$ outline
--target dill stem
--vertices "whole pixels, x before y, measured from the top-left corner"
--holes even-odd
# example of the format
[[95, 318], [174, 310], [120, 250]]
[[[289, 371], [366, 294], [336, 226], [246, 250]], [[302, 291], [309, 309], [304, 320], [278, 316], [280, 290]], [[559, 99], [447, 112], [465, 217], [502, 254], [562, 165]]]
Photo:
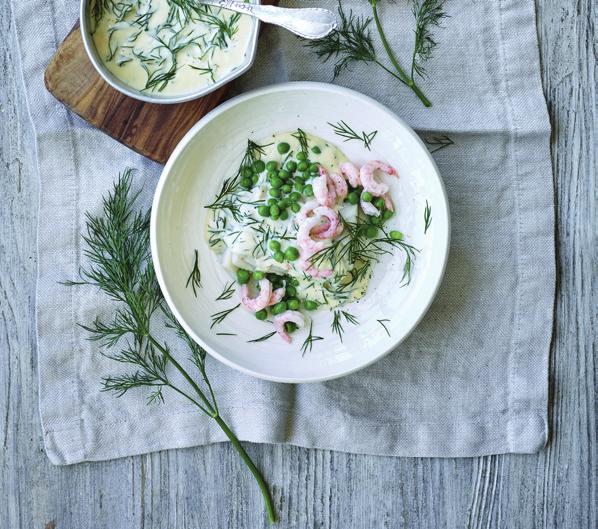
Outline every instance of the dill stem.
[[[431, 103], [414, 81], [412, 76], [407, 75], [407, 74], [400, 65], [387, 39], [379, 18], [377, 8], [377, 0], [371, 2], [374, 19], [376, 26], [386, 53], [398, 74], [397, 78], [399, 79], [412, 90], [426, 107], [432, 107]], [[388, 71], [384, 66], [379, 63], [378, 64]]]
[[[270, 493], [267, 485], [263, 477], [233, 432], [219, 414], [215, 402], [213, 406], [209, 401], [202, 390], [187, 372], [165, 348], [150, 335], [149, 339], [168, 359], [173, 365], [184, 377], [205, 404], [205, 408], [185, 393], [175, 388], [174, 389], [194, 403], [216, 421], [216, 422], [226, 435], [237, 452], [254, 477], [257, 483], [263, 497], [269, 522], [273, 524], [276, 520], [274, 508]], [[211, 387], [208, 383], [212, 397], [213, 395]]]
[[261, 474], [243, 447], [238, 439], [223, 419], [217, 414], [214, 419], [229, 439], [231, 443], [256, 480], [262, 494], [266, 509], [268, 520], [271, 524], [276, 521], [276, 517], [272, 500], [267, 484]]

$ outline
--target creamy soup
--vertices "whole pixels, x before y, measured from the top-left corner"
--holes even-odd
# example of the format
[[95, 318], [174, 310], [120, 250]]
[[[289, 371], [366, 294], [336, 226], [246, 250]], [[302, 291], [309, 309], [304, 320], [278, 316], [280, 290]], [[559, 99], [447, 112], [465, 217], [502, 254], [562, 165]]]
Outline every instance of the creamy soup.
[[255, 22], [250, 17], [233, 12], [196, 3], [177, 0], [93, 0], [90, 5], [89, 14], [93, 40], [97, 51], [107, 69], [130, 87], [139, 91], [169, 95], [183, 95], [215, 83], [244, 64]]

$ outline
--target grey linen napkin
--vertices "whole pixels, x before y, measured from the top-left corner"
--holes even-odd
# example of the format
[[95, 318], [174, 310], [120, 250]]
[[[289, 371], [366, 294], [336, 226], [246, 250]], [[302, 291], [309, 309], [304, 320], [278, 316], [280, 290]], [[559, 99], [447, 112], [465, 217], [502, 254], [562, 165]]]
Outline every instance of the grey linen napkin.
[[[449, 17], [437, 35], [440, 45], [428, 65], [429, 79], [420, 83], [435, 106], [426, 110], [411, 93], [377, 68], [357, 65], [335, 81], [371, 95], [405, 119], [427, 139], [446, 133], [455, 143], [434, 153], [448, 190], [452, 215], [452, 246], [446, 276], [433, 307], [411, 337], [383, 360], [356, 374], [331, 382], [295, 386], [258, 381], [210, 360], [209, 368], [222, 413], [241, 439], [256, 442], [283, 443], [361, 453], [412, 456], [471, 456], [496, 453], [538, 451], [547, 440], [547, 371], [555, 277], [553, 229], [553, 194], [549, 153], [549, 123], [541, 88], [533, 0], [475, 1], [448, 1]], [[170, 393], [166, 405], [147, 407], [142, 391], [118, 399], [100, 391], [100, 378], [120, 368], [101, 356], [77, 324], [111, 312], [105, 298], [87, 287], [64, 288], [58, 282], [75, 277], [83, 261], [81, 241], [85, 210], [96, 210], [118, 172], [129, 165], [138, 169], [137, 183], [144, 186], [144, 199], [149, 202], [161, 169], [97, 131], [63, 108], [43, 88], [43, 69], [76, 18], [78, 1], [33, 0], [13, 3], [20, 46], [20, 61], [36, 138], [40, 186], [38, 245], [37, 325], [40, 384], [40, 411], [47, 454], [56, 465], [104, 459], [225, 440], [216, 425]], [[285, 80], [331, 80], [331, 65], [323, 65], [289, 33], [269, 27], [264, 29], [255, 66], [235, 85], [237, 91]], [[412, 18], [406, 1], [380, 4], [384, 24], [401, 57], [407, 57], [412, 45]], [[361, 13], [369, 9], [365, 0], [345, 1], [345, 6]], [[316, 2], [334, 8], [336, 2]], [[288, 1], [282, 5], [308, 4]]]

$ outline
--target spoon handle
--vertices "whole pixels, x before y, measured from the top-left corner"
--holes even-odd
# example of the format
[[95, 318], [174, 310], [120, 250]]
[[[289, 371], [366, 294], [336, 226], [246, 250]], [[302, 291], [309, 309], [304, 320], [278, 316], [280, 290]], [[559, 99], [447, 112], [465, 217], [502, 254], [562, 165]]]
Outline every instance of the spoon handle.
[[321, 8], [285, 8], [248, 3], [232, 0], [200, 0], [202, 4], [207, 4], [253, 16], [264, 22], [280, 26], [306, 39], [316, 39], [324, 37], [336, 28], [336, 16], [331, 11]]

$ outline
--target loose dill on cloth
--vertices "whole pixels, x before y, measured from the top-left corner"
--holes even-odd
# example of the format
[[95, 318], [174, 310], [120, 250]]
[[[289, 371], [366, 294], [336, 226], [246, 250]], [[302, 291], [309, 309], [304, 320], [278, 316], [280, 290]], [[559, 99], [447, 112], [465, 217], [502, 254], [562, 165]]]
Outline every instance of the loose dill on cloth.
[[[444, 9], [445, 0], [410, 0], [415, 24], [413, 49], [410, 59], [410, 68], [406, 69], [401, 65], [384, 30], [378, 7], [385, 0], [368, 0], [372, 10], [372, 17], [358, 16], [351, 9], [348, 13], [344, 10], [341, 0], [339, 0], [338, 8], [339, 22], [337, 29], [322, 39], [306, 42], [306, 46], [314, 51], [322, 61], [334, 60], [334, 78], [338, 77], [342, 71], [350, 67], [353, 62], [362, 62], [376, 65], [412, 90], [426, 107], [433, 105], [426, 97], [416, 82], [415, 77], [424, 78], [426, 71], [424, 65], [432, 56], [437, 43], [432, 33], [433, 29], [441, 26], [442, 19], [446, 17]], [[377, 56], [371, 29], [372, 22], [384, 49], [391, 66], [383, 63]]]
[[[80, 280], [64, 282], [68, 285], [91, 286], [100, 290], [114, 303], [114, 314], [110, 320], [101, 320], [98, 316], [92, 323], [80, 324], [90, 334], [89, 339], [98, 343], [104, 356], [122, 366], [131, 366], [129, 370], [102, 379], [102, 390], [112, 392], [119, 398], [134, 389], [149, 388], [148, 404], [165, 402], [164, 390], [170, 390], [190, 401], [218, 424], [256, 480], [264, 500], [269, 522], [275, 522], [275, 512], [268, 487], [259, 471], [220, 414], [217, 401], [206, 370], [206, 351], [191, 339], [175, 318], [165, 303], [157, 281], [150, 254], [149, 211], [141, 212], [136, 205], [138, 194], [131, 190], [131, 170], [126, 170], [120, 175], [111, 192], [104, 197], [102, 214], [96, 216], [86, 212], [86, 229], [82, 237], [85, 244], [84, 254], [91, 264], [80, 269]], [[168, 340], [174, 339], [183, 343], [199, 377], [188, 371], [177, 359], [168, 343], [157, 337], [155, 327], [164, 325], [171, 331]], [[185, 383], [180, 383], [174, 373], [181, 375]]]

